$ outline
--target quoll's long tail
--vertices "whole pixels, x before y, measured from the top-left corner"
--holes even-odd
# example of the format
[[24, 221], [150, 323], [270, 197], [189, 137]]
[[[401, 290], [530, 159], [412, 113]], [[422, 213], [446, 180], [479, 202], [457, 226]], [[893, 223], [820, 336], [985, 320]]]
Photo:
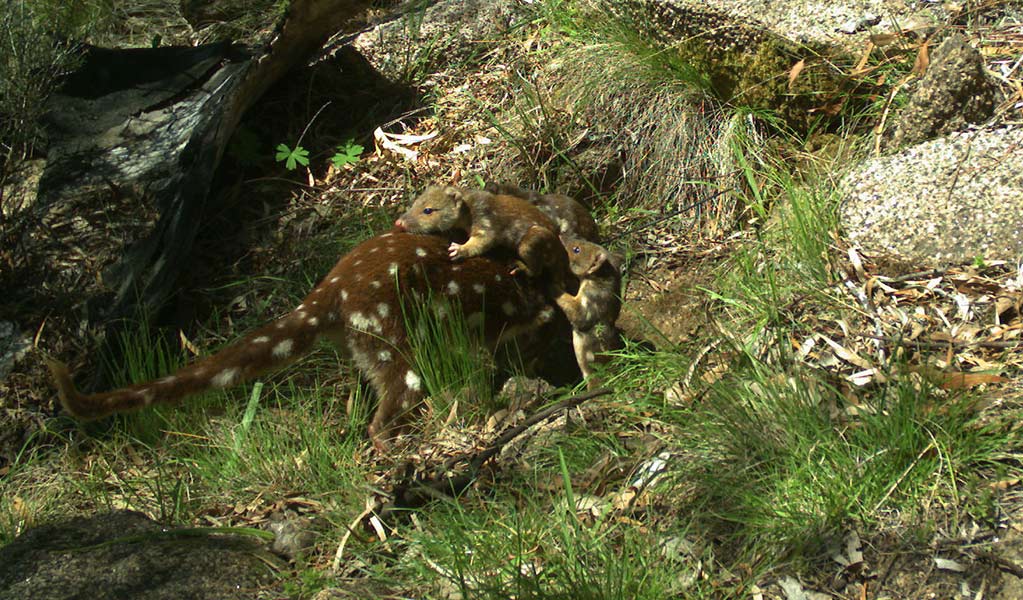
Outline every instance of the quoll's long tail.
[[98, 419], [116, 412], [135, 410], [154, 404], [175, 402], [187, 396], [215, 388], [222, 388], [234, 385], [290, 363], [311, 349], [319, 333], [318, 318], [299, 308], [295, 311], [254, 331], [235, 343], [214, 354], [182, 368], [168, 376], [103, 393], [82, 394], [74, 386], [67, 368], [64, 364], [54, 360], [46, 360], [57, 387], [60, 400], [65, 410], [79, 419]]

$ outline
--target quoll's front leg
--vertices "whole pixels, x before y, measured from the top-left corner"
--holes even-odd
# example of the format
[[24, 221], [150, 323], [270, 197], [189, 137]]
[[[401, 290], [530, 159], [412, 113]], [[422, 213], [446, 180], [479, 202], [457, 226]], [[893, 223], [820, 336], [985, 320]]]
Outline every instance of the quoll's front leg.
[[555, 302], [564, 313], [569, 322], [573, 325], [573, 328], [578, 329], [582, 327], [582, 322], [585, 316], [583, 308], [579, 298], [567, 292], [563, 292], [555, 298]]
[[464, 244], [460, 244], [453, 242], [449, 245], [448, 251], [449, 257], [453, 260], [462, 260], [478, 256], [484, 253], [490, 247], [480, 235], [472, 235]]

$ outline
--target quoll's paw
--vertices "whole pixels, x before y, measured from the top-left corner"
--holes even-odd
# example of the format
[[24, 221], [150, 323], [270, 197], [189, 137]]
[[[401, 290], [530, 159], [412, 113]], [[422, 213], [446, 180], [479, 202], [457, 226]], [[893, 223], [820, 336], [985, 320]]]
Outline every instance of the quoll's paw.
[[455, 260], [461, 258], [461, 254], [460, 254], [462, 246], [461, 244], [455, 243], [454, 242], [449, 245], [448, 252], [450, 259]]
[[519, 260], [514, 262], [514, 266], [510, 269], [509, 274], [513, 276], [522, 276], [531, 277], [533, 274], [524, 262]]

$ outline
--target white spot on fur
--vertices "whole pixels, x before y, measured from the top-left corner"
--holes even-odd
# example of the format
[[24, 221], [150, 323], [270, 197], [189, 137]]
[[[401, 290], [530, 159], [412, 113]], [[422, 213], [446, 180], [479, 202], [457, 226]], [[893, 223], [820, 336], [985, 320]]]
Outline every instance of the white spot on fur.
[[502, 280], [502, 276], [499, 274], [495, 274], [494, 276], [494, 280], [497, 282], [501, 282]]
[[286, 324], [283, 320], [276, 322], [275, 327], [277, 329], [281, 329], [285, 328]]
[[380, 237], [383, 238], [389, 237], [393, 235], [393, 234], [389, 232], [381, 235]]
[[382, 362], [386, 362], [391, 360], [392, 356], [391, 352], [387, 350], [383, 350], [378, 353], [378, 359]]
[[398, 264], [393, 262], [388, 265], [388, 274], [392, 276], [396, 276], [398, 272]]
[[548, 306], [541, 310], [538, 316], [541, 321], [545, 323], [551, 321], [554, 316], [554, 308]]
[[302, 311], [305, 307], [305, 304], [303, 303], [302, 303], [294, 310], [298, 311]]
[[314, 306], [319, 304], [319, 301], [317, 300], [312, 300], [310, 304]]
[[389, 317], [389, 305], [385, 303], [379, 303], [377, 306], [377, 311], [383, 319]]
[[421, 391], [422, 387], [422, 383], [420, 378], [413, 370], [408, 370], [405, 376], [405, 381], [406, 385], [410, 390], [417, 391]]
[[315, 317], [310, 317], [306, 322], [308, 326], [313, 327], [317, 326], [318, 324], [318, 318], [314, 316]]
[[370, 282], [370, 286], [375, 289], [380, 289], [382, 284], [378, 281], [375, 280]]
[[335, 312], [329, 312], [327, 316], [329, 322], [335, 322], [338, 318], [338, 314]]
[[591, 351], [587, 351], [585, 354], [585, 359], [590, 362], [592, 362], [596, 360], [595, 354]]
[[285, 339], [275, 345], [272, 351], [273, 356], [283, 358], [288, 356], [291, 354], [294, 344], [293, 340], [289, 339]]
[[146, 405], [151, 404], [155, 396], [154, 392], [150, 389], [145, 389], [137, 390], [136, 394], [142, 401]]
[[483, 284], [479, 283], [474, 283], [472, 287], [473, 290], [478, 294], [484, 294], [485, 290], [485, 286]]
[[411, 401], [407, 398], [402, 401], [401, 406], [402, 409], [408, 411], [411, 407]]
[[160, 379], [155, 382], [160, 385], [165, 385], [173, 383], [177, 378], [172, 375]]
[[338, 276], [334, 276], [336, 277], [332, 277], [329, 282], [330, 284], [334, 284], [340, 280], [341, 278]]
[[446, 287], [446, 291], [448, 295], [457, 295], [460, 289], [458, 284], [454, 281], [450, 281]]
[[415, 248], [415, 254], [419, 257], [425, 257], [427, 253], [426, 250], [420, 247]]
[[235, 381], [240, 369], [232, 367], [223, 370], [211, 379], [211, 384], [216, 387], [226, 387]]
[[270, 338], [267, 336], [258, 336], [252, 340], [252, 342], [257, 344], [261, 344], [269, 342]]
[[516, 312], [516, 306], [509, 301], [505, 301], [501, 307], [505, 315], [510, 316], [514, 315]]
[[452, 271], [460, 271], [461, 269], [461, 265], [453, 265], [451, 268]]
[[356, 259], [353, 264], [354, 266], [358, 266], [362, 264], [364, 260], [360, 259]]
[[346, 290], [342, 289], [340, 292], [340, 296], [343, 302], [348, 300], [348, 293]]
[[362, 312], [356, 312], [352, 313], [349, 317], [349, 322], [355, 329], [362, 330], [367, 330], [371, 324], [370, 320], [365, 317]]

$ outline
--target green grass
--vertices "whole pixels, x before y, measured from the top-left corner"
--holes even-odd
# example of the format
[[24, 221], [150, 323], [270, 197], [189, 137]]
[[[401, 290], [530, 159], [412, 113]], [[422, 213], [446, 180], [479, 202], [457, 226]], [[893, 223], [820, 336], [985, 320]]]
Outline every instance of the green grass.
[[809, 370], [772, 367], [749, 358], [749, 364], [712, 387], [708, 402], [697, 411], [685, 437], [692, 447], [703, 449], [701, 460], [689, 463], [682, 476], [697, 483], [695, 521], [730, 537], [740, 556], [769, 567], [790, 556], [811, 556], [827, 539], [839, 536], [843, 526], [872, 529], [883, 525], [885, 514], [901, 514], [901, 526], [930, 518], [925, 507], [940, 503], [958, 506], [971, 503], [975, 491], [962, 489], [969, 471], [993, 463], [1008, 440], [1008, 434], [982, 426], [968, 398], [940, 394], [923, 381], [899, 380], [866, 394], [856, 417], [846, 417], [847, 398]]
[[401, 305], [402, 318], [409, 335], [410, 361], [421, 378], [434, 415], [442, 419], [446, 417], [453, 402], [460, 401], [461, 412], [488, 411], [494, 408], [494, 392], [496, 363], [484, 340], [484, 321], [469, 322], [456, 300], [434, 294]]
[[496, 496], [437, 505], [423, 521], [423, 531], [414, 534], [409, 542], [425, 560], [408, 565], [409, 577], [431, 583], [434, 590], [454, 589], [467, 598], [577, 598], [600, 599], [662, 598], [685, 589], [690, 597], [699, 597], [698, 590], [683, 573], [695, 564], [666, 563], [664, 549], [658, 545], [659, 535], [617, 522], [607, 516], [594, 518], [588, 510], [575, 510], [588, 500], [571, 489], [571, 470], [564, 458], [557, 464], [546, 466], [543, 472], [532, 472], [528, 490], [562, 477], [562, 491], [548, 496], [501, 486]]

